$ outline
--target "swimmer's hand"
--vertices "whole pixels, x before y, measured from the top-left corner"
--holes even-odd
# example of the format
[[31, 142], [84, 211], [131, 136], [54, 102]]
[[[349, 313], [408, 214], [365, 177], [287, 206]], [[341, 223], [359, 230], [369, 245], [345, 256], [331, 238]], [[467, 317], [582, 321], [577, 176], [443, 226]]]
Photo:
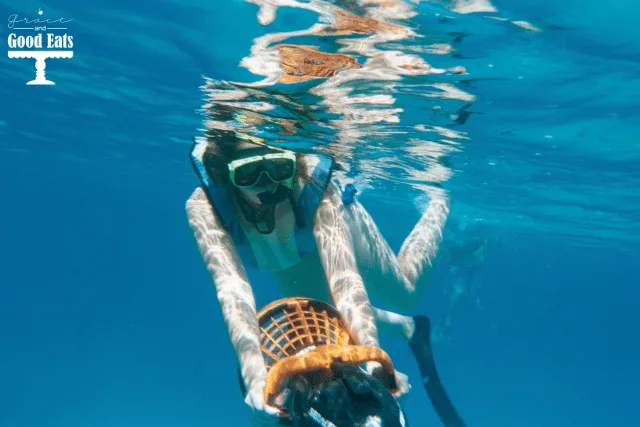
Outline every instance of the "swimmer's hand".
[[278, 426], [281, 414], [281, 411], [274, 407], [266, 404], [263, 395], [265, 385], [265, 381], [259, 381], [252, 386], [248, 391], [245, 398], [245, 402], [250, 409], [253, 420], [253, 424], [259, 426]]
[[398, 401], [407, 395], [411, 389], [411, 385], [410, 385], [408, 376], [401, 372], [396, 370], [395, 372], [396, 382], [398, 387], [398, 391], [392, 394]]
[[[395, 370], [395, 374], [396, 382], [398, 389], [396, 392], [392, 393], [396, 400], [400, 400], [407, 395], [411, 389], [411, 386], [409, 382], [408, 376], [399, 371]], [[366, 365], [366, 371], [371, 375], [377, 378], [381, 379], [382, 368], [381, 364], [377, 362], [368, 362]]]

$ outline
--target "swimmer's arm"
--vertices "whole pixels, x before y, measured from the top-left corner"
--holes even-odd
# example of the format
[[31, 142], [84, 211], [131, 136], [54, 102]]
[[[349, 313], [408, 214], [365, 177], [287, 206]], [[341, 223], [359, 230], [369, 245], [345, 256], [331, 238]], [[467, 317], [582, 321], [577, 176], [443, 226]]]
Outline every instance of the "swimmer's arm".
[[373, 310], [362, 279], [357, 266], [350, 234], [342, 213], [343, 204], [335, 188], [330, 187], [321, 202], [315, 216], [314, 233], [318, 248], [320, 257], [335, 305], [345, 321], [351, 332], [361, 345], [379, 345]]
[[186, 203], [188, 221], [196, 239], [203, 259], [216, 287], [217, 295], [232, 343], [239, 360], [242, 376], [247, 390], [266, 380], [267, 373], [260, 347], [259, 336], [259, 329], [254, 294], [232, 240], [215, 214], [203, 190], [198, 187]]

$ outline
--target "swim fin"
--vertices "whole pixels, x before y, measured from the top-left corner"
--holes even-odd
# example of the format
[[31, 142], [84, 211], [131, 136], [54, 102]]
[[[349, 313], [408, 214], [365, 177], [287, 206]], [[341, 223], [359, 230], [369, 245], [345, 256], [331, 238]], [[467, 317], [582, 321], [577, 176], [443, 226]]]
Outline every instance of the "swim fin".
[[412, 352], [418, 364], [420, 373], [427, 393], [433, 405], [436, 412], [443, 423], [447, 427], [467, 427], [456, 410], [449, 398], [441, 382], [436, 369], [431, 342], [430, 319], [425, 316], [413, 316], [415, 324], [415, 331], [409, 343]]

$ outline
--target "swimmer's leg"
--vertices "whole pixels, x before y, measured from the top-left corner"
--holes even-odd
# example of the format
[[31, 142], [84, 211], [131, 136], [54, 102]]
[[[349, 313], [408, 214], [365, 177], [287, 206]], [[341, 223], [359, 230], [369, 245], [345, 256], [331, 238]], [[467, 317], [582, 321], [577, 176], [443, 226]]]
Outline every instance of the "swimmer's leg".
[[440, 243], [442, 239], [443, 231], [450, 209], [450, 202], [444, 190], [431, 193], [431, 199], [427, 208], [420, 219], [404, 242], [398, 254], [398, 259], [405, 276], [415, 287], [425, 267], [431, 267], [436, 256]]
[[374, 314], [379, 333], [405, 337], [409, 342], [415, 333], [415, 322], [412, 316], [407, 316], [373, 307]]
[[[393, 252], [370, 215], [362, 205], [357, 201], [345, 207], [345, 214], [352, 230], [352, 237], [363, 276], [369, 276], [365, 282], [369, 291], [390, 306], [399, 311], [407, 311], [416, 305], [427, 281], [425, 277], [419, 281], [426, 267], [430, 269], [436, 256], [442, 238], [442, 234], [450, 209], [450, 202], [444, 190], [432, 192], [429, 205], [404, 242], [397, 257]], [[378, 274], [369, 274], [374, 271], [380, 272], [382, 277]]]

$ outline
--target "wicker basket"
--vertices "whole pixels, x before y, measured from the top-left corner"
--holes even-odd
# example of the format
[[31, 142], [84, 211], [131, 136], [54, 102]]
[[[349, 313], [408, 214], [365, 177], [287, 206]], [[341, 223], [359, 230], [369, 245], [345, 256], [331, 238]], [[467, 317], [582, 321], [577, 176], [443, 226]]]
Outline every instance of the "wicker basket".
[[355, 345], [356, 343], [349, 333], [337, 310], [333, 306], [318, 300], [303, 298], [288, 298], [273, 302], [265, 307], [258, 313], [258, 317], [261, 331], [261, 348], [268, 371], [272, 368], [276, 362], [288, 357], [296, 355], [324, 344], [333, 344], [339, 346]]
[[[330, 305], [318, 300], [303, 298], [290, 298], [272, 302], [257, 314], [261, 331], [261, 349], [268, 372], [264, 393], [265, 402], [272, 404], [279, 393], [284, 382], [289, 377], [303, 373], [319, 373], [325, 378], [331, 377], [335, 362], [361, 365], [369, 361], [375, 361], [381, 364], [383, 369], [382, 378], [387, 388], [393, 392], [398, 391], [393, 364], [387, 353], [378, 347], [358, 345], [349, 333], [337, 310]], [[315, 379], [322, 381], [322, 377]]]

